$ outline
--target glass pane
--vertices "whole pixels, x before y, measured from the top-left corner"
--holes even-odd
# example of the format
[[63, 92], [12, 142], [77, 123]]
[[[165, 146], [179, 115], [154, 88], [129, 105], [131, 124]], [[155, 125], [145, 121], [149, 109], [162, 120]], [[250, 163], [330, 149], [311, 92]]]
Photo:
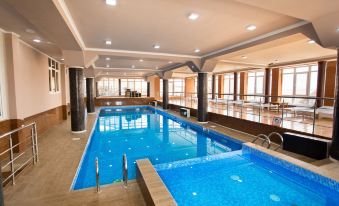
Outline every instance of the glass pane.
[[312, 66], [311, 67], [311, 71], [318, 71], [318, 65], [314, 65]]
[[248, 79], [247, 94], [254, 94], [255, 90], [254, 92], [255, 84], [255, 77], [250, 77], [249, 75]]
[[296, 74], [296, 95], [307, 95], [307, 73], [299, 73], [301, 74]]
[[297, 69], [296, 67], [296, 72], [299, 73], [304, 72], [308, 72], [309, 71], [309, 67], [298, 67]]
[[257, 77], [256, 82], [256, 94], [263, 94], [264, 90], [263, 92], [264, 84], [263, 86], [264, 77], [260, 76], [261, 77]]
[[289, 68], [287, 69], [283, 69], [283, 74], [292, 73], [294, 73], [294, 69], [293, 68]]
[[282, 95], [293, 95], [293, 88], [294, 80], [293, 82], [294, 76], [294, 74], [283, 74], [282, 83]]
[[318, 72], [311, 72], [310, 85], [309, 96], [316, 96], [317, 84]]

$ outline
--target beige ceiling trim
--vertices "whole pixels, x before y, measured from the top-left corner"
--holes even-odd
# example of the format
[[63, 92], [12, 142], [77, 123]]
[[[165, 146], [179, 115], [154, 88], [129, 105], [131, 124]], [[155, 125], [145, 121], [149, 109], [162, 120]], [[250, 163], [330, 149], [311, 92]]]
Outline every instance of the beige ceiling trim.
[[259, 64], [251, 63], [241, 62], [229, 60], [219, 60], [219, 62], [230, 64], [234, 65], [245, 66], [261, 67], [265, 67], [268, 65], [263, 64]]
[[[174, 57], [181, 58], [199, 59], [201, 58], [200, 56], [186, 55], [175, 54], [167, 53], [146, 52], [140, 51], [121, 50], [110, 49], [92, 48], [86, 48], [84, 49], [85, 51], [100, 52], [118, 53], [127, 54], [136, 54], [141, 55], [158, 56]], [[115, 54], [110, 54], [113, 55]]]
[[275, 36], [280, 34], [306, 25], [310, 23], [311, 22], [305, 21], [300, 21], [296, 23], [282, 28], [268, 33], [264, 34], [248, 40], [242, 42], [237, 44], [232, 45], [228, 47], [222, 48], [224, 49], [217, 50], [202, 56], [203, 59], [208, 59], [223, 55], [224, 55], [236, 49], [239, 48], [238, 50], [240, 49], [244, 49], [241, 47], [247, 47], [245, 46], [250, 45], [256, 42], [258, 42], [267, 38]]
[[267, 66], [271, 68], [278, 67], [283, 67], [295, 65], [304, 64], [312, 62], [324, 61], [335, 60], [337, 59], [337, 55], [329, 55], [331, 56], [326, 56], [314, 58], [301, 60], [295, 61], [286, 62], [278, 64], [274, 64]]
[[95, 67], [95, 69], [102, 70], [116, 71], [129, 72], [153, 72], [157, 71], [161, 72], [161, 71], [154, 69], [140, 69], [124, 68], [113, 68], [99, 67]]
[[67, 24], [74, 36], [75, 36], [76, 40], [82, 49], [86, 48], [85, 44], [78, 30], [74, 21], [66, 4], [64, 1], [65, 0], [53, 0], [53, 2], [56, 7], [64, 19], [66, 24]]

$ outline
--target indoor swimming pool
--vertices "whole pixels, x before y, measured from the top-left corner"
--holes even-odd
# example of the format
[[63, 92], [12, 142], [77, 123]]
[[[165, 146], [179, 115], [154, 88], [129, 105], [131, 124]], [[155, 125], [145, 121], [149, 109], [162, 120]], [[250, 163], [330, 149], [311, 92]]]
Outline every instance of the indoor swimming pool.
[[127, 154], [128, 166], [129, 170], [128, 179], [135, 179], [136, 175], [136, 170], [135, 161], [139, 159], [148, 158], [154, 165], [181, 160], [218, 154], [240, 150], [242, 145], [240, 141], [231, 138], [213, 131], [206, 130], [200, 125], [194, 124], [163, 111], [147, 106], [132, 106], [130, 107], [112, 107], [102, 108], [98, 116], [96, 124], [85, 150], [72, 186], [74, 190], [82, 189], [96, 186], [95, 169], [95, 158], [97, 157], [99, 161], [100, 181], [102, 185], [121, 181], [122, 177], [122, 158], [123, 154]]

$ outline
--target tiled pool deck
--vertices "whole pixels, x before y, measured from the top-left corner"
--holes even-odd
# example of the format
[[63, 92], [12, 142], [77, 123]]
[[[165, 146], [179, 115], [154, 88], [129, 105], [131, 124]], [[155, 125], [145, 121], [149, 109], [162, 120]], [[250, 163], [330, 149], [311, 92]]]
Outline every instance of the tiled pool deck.
[[[136, 181], [131, 181], [128, 189], [123, 189], [121, 184], [111, 185], [103, 188], [101, 193], [97, 194], [93, 188], [79, 191], [69, 191], [73, 178], [89, 136], [96, 117], [95, 115], [89, 115], [87, 123], [88, 132], [81, 134], [74, 134], [70, 133], [70, 119], [64, 122], [45, 133], [39, 136], [39, 142], [40, 162], [35, 166], [29, 166], [17, 179], [16, 186], [8, 185], [4, 188], [5, 200], [5, 205], [124, 205], [128, 206], [137, 205], [146, 205]], [[282, 151], [285, 154], [289, 156], [283, 156], [288, 161], [303, 165], [307, 169], [317, 170], [320, 173], [330, 177], [339, 181], [339, 163], [331, 163], [329, 160], [317, 161], [305, 157]], [[247, 134], [232, 130], [213, 123], [207, 123], [202, 126], [211, 129], [239, 139], [245, 142], [252, 141], [253, 137]], [[197, 123], [195, 119], [191, 118], [190, 121]], [[175, 112], [169, 111], [167, 112], [177, 115]], [[73, 138], [81, 138], [78, 140], [73, 140]], [[313, 165], [305, 163], [310, 161]], [[266, 151], [270, 154], [270, 149]]]

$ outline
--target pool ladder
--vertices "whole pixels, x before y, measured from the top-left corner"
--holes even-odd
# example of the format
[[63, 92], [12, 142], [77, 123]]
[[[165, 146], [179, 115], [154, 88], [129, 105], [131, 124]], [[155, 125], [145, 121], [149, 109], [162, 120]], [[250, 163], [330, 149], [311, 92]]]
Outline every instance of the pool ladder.
[[[123, 183], [124, 187], [127, 188], [128, 184], [128, 169], [127, 158], [126, 154], [123, 154], [122, 161], [122, 165]], [[97, 193], [100, 193], [101, 189], [100, 188], [100, 180], [99, 165], [99, 161], [97, 156], [95, 159], [96, 177], [96, 189]]]
[[262, 147], [267, 141], [267, 149], [270, 149], [271, 145], [271, 137], [274, 136], [278, 136], [281, 142], [277, 147], [272, 150], [276, 151], [282, 147], [283, 142], [283, 138], [280, 134], [276, 132], [273, 132], [268, 135], [268, 136], [264, 134], [260, 134], [251, 142], [254, 143], [259, 139], [263, 139], [263, 141], [261, 145]]

